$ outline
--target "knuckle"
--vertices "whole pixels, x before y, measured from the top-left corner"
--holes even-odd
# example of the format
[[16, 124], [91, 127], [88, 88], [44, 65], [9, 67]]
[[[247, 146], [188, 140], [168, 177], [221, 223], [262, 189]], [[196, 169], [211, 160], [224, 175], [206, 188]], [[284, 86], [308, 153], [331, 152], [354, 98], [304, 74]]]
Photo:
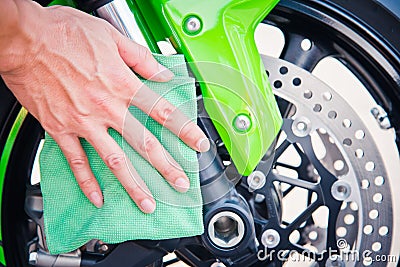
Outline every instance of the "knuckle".
[[77, 180], [79, 187], [83, 190], [91, 188], [94, 186], [94, 181], [93, 183], [92, 179], [88, 178], [82, 178], [84, 179], [79, 179]]
[[73, 170], [81, 170], [87, 167], [88, 162], [86, 158], [86, 157], [81, 156], [83, 157], [78, 157], [72, 158], [68, 160], [70, 165]]
[[164, 164], [166, 165], [162, 167], [161, 171], [162, 175], [166, 178], [177, 177], [178, 175], [177, 176], [177, 171], [173, 165], [169, 163], [168, 164]]
[[150, 134], [146, 134], [144, 138], [143, 142], [141, 146], [142, 151], [148, 153], [152, 151], [157, 148], [158, 144], [158, 140], [152, 135]]
[[115, 171], [121, 170], [124, 166], [124, 163], [125, 159], [123, 154], [115, 153], [113, 153], [105, 157], [104, 161], [107, 166], [110, 170]]
[[94, 97], [93, 95], [93, 103], [97, 106], [101, 108], [108, 108], [110, 104], [110, 98], [108, 97], [103, 96], [99, 96], [95, 95]]
[[161, 121], [163, 123], [167, 121], [171, 116], [175, 110], [175, 108], [169, 103], [165, 100], [161, 100], [159, 104], [156, 106], [155, 111], [155, 117]]
[[89, 116], [85, 114], [77, 114], [73, 116], [73, 118], [75, 121], [76, 125], [79, 125], [84, 127], [82, 128], [86, 128], [84, 126], [87, 124], [89, 120]]
[[138, 46], [138, 52], [139, 58], [143, 59], [144, 60], [150, 60], [148, 59], [152, 58], [152, 56], [150, 52], [146, 47], [139, 45]]

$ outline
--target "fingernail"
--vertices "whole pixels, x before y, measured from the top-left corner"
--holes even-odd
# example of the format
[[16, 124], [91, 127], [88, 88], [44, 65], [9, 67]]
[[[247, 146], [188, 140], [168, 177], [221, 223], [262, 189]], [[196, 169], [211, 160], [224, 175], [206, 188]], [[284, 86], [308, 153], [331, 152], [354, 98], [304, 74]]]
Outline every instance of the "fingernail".
[[176, 190], [182, 193], [187, 192], [190, 186], [190, 184], [188, 180], [183, 178], [178, 178], [175, 182], [175, 186]]
[[153, 213], [155, 209], [156, 206], [155, 205], [152, 201], [148, 199], [144, 199], [140, 204], [140, 205], [142, 209], [145, 213]]
[[206, 138], [202, 138], [204, 139], [199, 140], [197, 146], [199, 151], [201, 152], [205, 152], [209, 150], [210, 148], [210, 143], [208, 139]]
[[98, 208], [101, 208], [103, 204], [103, 200], [99, 193], [97, 192], [94, 192], [90, 193], [90, 199], [94, 205]]
[[159, 73], [156, 75], [161, 79], [167, 81], [171, 80], [174, 76], [174, 73], [172, 72], [168, 69], [162, 65], [160, 64], [158, 64]]

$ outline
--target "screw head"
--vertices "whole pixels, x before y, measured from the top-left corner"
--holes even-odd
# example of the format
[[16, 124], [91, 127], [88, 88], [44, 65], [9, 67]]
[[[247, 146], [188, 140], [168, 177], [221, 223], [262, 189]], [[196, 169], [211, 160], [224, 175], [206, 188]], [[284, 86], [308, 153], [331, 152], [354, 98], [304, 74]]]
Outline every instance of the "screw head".
[[265, 247], [269, 248], [273, 248], [277, 246], [280, 242], [280, 236], [278, 232], [276, 230], [272, 229], [266, 229], [268, 230], [264, 231], [261, 237], [261, 242]]
[[234, 120], [234, 125], [235, 129], [241, 132], [245, 132], [249, 130], [251, 126], [251, 120], [249, 116], [245, 114], [241, 114], [237, 116], [236, 116]]
[[312, 129], [311, 125], [312, 127], [311, 121], [307, 118], [302, 116], [302, 117], [297, 118], [293, 121], [292, 128], [293, 134], [299, 137], [304, 137], [308, 135], [311, 131]]
[[103, 253], [107, 252], [109, 248], [107, 245], [108, 244], [102, 244], [99, 249], [100, 252]]
[[339, 201], [343, 201], [347, 199], [351, 194], [351, 187], [348, 183], [344, 181], [338, 180], [332, 185], [331, 189], [331, 193], [334, 198]]
[[187, 18], [185, 22], [185, 29], [190, 33], [194, 33], [198, 32], [201, 28], [201, 21], [196, 17], [192, 16], [192, 17]]
[[266, 177], [264, 173], [256, 170], [257, 171], [252, 172], [247, 178], [247, 182], [249, 186], [249, 190], [253, 190], [252, 191], [262, 188], [265, 185], [266, 181]]
[[303, 122], [298, 122], [296, 127], [298, 127], [296, 128], [300, 131], [305, 131], [307, 129], [307, 125]]

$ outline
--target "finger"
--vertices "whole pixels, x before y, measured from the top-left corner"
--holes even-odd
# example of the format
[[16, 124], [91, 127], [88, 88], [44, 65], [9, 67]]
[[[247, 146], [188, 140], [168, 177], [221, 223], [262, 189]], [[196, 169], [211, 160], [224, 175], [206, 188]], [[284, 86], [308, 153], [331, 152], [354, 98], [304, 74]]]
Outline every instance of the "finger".
[[201, 129], [177, 108], [151, 89], [144, 85], [138, 89], [138, 91], [132, 99], [131, 104], [137, 107], [149, 115], [160, 124], [167, 128], [176, 135], [189, 146], [194, 149], [201, 152], [209, 151], [210, 146], [209, 141]]
[[142, 211], [146, 213], [150, 213], [154, 212], [156, 204], [149, 190], [146, 185], [130, 162], [126, 157], [123, 151], [113, 138], [105, 132], [101, 135], [98, 131], [95, 135], [88, 140], [96, 150], [99, 155], [108, 167], [118, 179], [129, 195]]
[[125, 119], [125, 124], [123, 134], [124, 139], [145, 159], [158, 170], [158, 171], [169, 183], [169, 184], [179, 192], [186, 192], [190, 186], [190, 182], [182, 168], [165, 149], [154, 135], [148, 130], [135, 118], [130, 114], [128, 114]]
[[56, 140], [65, 156], [74, 175], [82, 191], [89, 200], [98, 208], [102, 207], [103, 203], [103, 198], [101, 190], [97, 181], [91, 170], [86, 154], [81, 145], [77, 136], [62, 136]]
[[118, 47], [119, 54], [126, 64], [133, 69], [136, 73], [140, 74], [143, 78], [153, 80], [153, 81], [164, 82], [171, 80], [175, 76], [172, 72], [157, 62], [151, 53], [147, 48], [140, 45], [129, 39], [118, 32], [114, 32], [114, 39]]

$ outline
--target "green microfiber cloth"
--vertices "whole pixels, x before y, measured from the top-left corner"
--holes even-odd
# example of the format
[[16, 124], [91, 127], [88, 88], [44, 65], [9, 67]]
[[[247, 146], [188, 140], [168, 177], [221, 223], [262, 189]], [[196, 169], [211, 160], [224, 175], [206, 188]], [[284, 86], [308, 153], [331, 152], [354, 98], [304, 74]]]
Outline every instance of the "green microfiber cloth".
[[[44, 220], [46, 239], [50, 253], [57, 254], [71, 251], [83, 245], [90, 240], [99, 239], [107, 243], [120, 243], [128, 240], [147, 239], [158, 240], [199, 235], [203, 233], [202, 202], [200, 190], [196, 152], [184, 144], [180, 139], [135, 107], [131, 107], [130, 112], [138, 119], [157, 137], [167, 150], [184, 169], [190, 179], [191, 187], [187, 193], [176, 192], [157, 171], [134, 150], [128, 144], [115, 130], [110, 129], [109, 133], [123, 149], [153, 194], [157, 204], [157, 208], [153, 214], [146, 214], [142, 213], [126, 192], [117, 179], [105, 165], [92, 146], [85, 140], [80, 141], [86, 152], [92, 169], [99, 183], [104, 196], [104, 206], [99, 209], [89, 202], [80, 189], [68, 164], [62, 152], [56, 143], [50, 136], [46, 135], [43, 149], [40, 155], [41, 186], [44, 202]], [[196, 96], [194, 80], [189, 77], [183, 55], [167, 56], [155, 55], [156, 59], [163, 65], [170, 69], [175, 75], [174, 79], [167, 83], [144, 81], [146, 85], [161, 95], [184, 112], [187, 116], [195, 121], [197, 113]]]

